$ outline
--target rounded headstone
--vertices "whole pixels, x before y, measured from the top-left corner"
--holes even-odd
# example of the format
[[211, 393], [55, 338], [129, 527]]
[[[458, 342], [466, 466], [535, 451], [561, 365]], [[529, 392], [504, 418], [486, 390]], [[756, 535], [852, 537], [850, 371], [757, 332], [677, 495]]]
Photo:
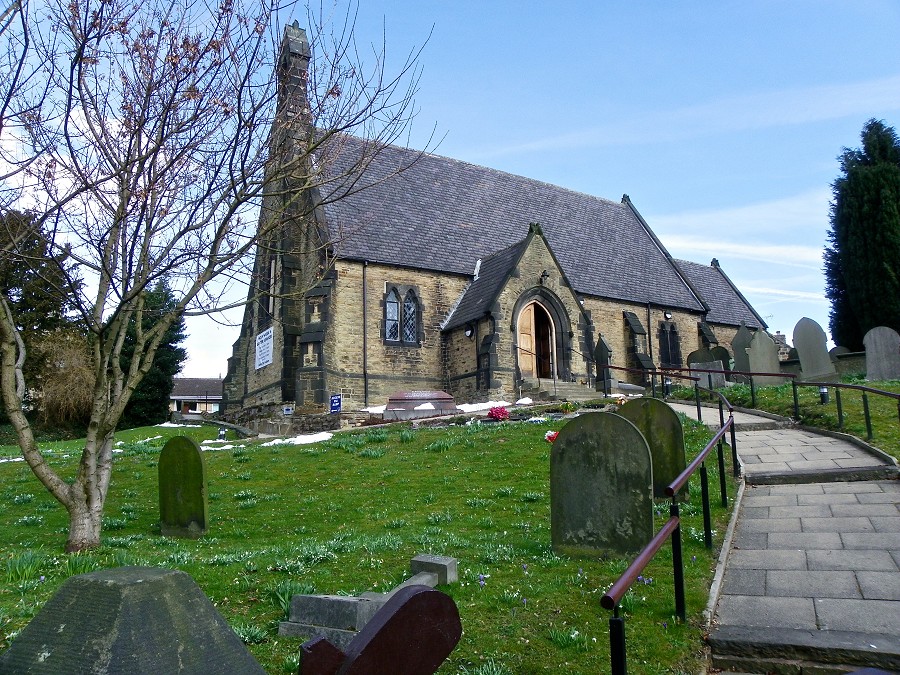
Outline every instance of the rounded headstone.
[[683, 427], [679, 416], [669, 405], [657, 399], [649, 398], [638, 398], [630, 401], [619, 408], [618, 413], [636, 426], [647, 442], [651, 453], [653, 472], [653, 494], [656, 499], [666, 498], [665, 488], [686, 469]]
[[162, 449], [158, 465], [161, 533], [165, 536], [196, 538], [202, 536], [207, 531], [208, 506], [205, 464], [199, 445], [191, 438], [180, 436], [169, 440]]
[[598, 412], [581, 415], [568, 423], [559, 433], [552, 446], [550, 480], [551, 502], [551, 537], [554, 551], [570, 555], [601, 556], [605, 554], [632, 553], [640, 551], [653, 537], [653, 477], [650, 451], [646, 441], [636, 426], [618, 414]]

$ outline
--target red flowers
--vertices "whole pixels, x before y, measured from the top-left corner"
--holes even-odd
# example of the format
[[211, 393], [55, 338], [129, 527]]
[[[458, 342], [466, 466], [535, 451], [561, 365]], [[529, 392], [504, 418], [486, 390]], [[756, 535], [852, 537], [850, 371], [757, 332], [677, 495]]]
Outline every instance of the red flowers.
[[504, 407], [500, 406], [496, 406], [489, 409], [487, 417], [499, 421], [503, 421], [508, 420], [510, 416], [509, 411]]
[[559, 433], [558, 431], [547, 431], [545, 435], [545, 440], [550, 443], [553, 443], [556, 439]]

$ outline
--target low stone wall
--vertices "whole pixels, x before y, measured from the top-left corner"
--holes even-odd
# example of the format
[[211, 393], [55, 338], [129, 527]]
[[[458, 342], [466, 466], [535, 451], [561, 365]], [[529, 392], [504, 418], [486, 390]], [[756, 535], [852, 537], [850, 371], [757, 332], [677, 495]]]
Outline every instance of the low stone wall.
[[296, 411], [286, 416], [281, 405], [266, 405], [264, 406], [255, 406], [230, 413], [225, 416], [229, 423], [249, 428], [258, 434], [267, 434], [277, 436], [289, 436], [333, 431], [350, 426], [360, 426], [368, 420], [370, 414], [362, 412], [349, 412], [334, 414], [329, 413]]

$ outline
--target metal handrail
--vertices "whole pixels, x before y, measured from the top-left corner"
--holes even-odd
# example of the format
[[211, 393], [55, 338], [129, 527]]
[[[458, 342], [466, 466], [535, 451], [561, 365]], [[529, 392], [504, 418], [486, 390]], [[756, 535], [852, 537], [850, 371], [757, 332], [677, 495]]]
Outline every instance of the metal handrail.
[[703, 505], [704, 542], [708, 550], [712, 548], [711, 514], [709, 501], [708, 478], [705, 462], [713, 447], [717, 448], [722, 507], [727, 509], [727, 487], [725, 479], [723, 440], [726, 433], [730, 431], [735, 462], [737, 457], [735, 448], [733, 408], [725, 397], [721, 395], [720, 406], [720, 417], [726, 404], [730, 413], [727, 422], [722, 420], [721, 427], [700, 453], [665, 489], [665, 493], [671, 500], [669, 519], [601, 598], [601, 606], [614, 612], [609, 621], [611, 670], [612, 675], [625, 675], [627, 671], [624, 617], [619, 617], [619, 604], [632, 585], [667, 540], [671, 537], [676, 616], [682, 621], [686, 621], [686, 607], [679, 506], [679, 494], [692, 476], [699, 468], [701, 483], [701, 497]]

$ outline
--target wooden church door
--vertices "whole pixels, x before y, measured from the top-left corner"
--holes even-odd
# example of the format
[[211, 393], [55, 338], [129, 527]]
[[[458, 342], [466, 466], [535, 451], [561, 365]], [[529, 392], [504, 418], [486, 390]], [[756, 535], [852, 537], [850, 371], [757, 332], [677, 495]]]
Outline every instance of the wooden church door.
[[540, 378], [552, 378], [554, 333], [552, 320], [546, 310], [538, 302], [531, 302], [521, 311], [518, 322], [518, 355], [520, 372], [523, 377]]

